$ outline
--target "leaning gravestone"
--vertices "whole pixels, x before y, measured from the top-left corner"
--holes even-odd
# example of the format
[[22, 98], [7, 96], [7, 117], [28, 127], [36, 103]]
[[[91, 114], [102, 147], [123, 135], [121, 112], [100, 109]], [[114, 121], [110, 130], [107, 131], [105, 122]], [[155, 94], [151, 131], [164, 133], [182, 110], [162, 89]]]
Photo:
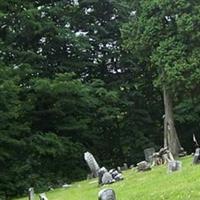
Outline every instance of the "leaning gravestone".
[[145, 158], [146, 161], [152, 164], [153, 162], [153, 154], [155, 153], [155, 149], [153, 148], [148, 148], [144, 150]]
[[42, 200], [48, 200], [48, 199], [45, 193], [41, 193], [40, 195], [39, 193], [39, 199]]
[[168, 164], [168, 171], [171, 172], [177, 171], [181, 170], [182, 166], [182, 162], [181, 161], [173, 160], [171, 161], [169, 161]]
[[99, 166], [94, 157], [91, 153], [87, 152], [85, 153], [84, 154], [84, 158], [88, 165], [92, 173], [93, 177], [97, 177], [98, 176], [98, 172], [100, 168], [99, 167]]
[[98, 195], [98, 200], [116, 200], [116, 196], [114, 190], [110, 189], [104, 189], [100, 191]]
[[193, 164], [200, 164], [200, 148], [196, 148], [195, 153], [193, 159]]
[[29, 196], [29, 200], [34, 200], [34, 188], [30, 187], [32, 188], [29, 188], [28, 192], [29, 192], [28, 198]]

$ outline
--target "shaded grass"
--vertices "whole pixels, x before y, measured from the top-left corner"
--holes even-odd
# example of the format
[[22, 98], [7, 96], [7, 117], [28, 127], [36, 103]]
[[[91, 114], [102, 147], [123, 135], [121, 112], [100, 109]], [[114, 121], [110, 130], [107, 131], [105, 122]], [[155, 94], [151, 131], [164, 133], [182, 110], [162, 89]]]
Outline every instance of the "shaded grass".
[[[46, 193], [49, 200], [97, 200], [97, 195], [100, 190], [104, 188], [113, 188], [115, 191], [117, 196], [117, 200], [191, 200], [200, 200], [200, 166], [192, 166], [192, 157], [187, 157], [182, 160], [183, 167], [181, 171], [172, 173], [168, 173], [166, 166], [154, 167], [151, 171], [138, 173], [134, 170], [129, 170], [124, 172], [125, 180], [114, 184], [101, 187], [97, 187], [97, 183], [92, 183], [96, 179], [74, 183], [72, 188], [66, 189], [58, 189]], [[25, 197], [18, 200], [26, 200], [29, 198]]]

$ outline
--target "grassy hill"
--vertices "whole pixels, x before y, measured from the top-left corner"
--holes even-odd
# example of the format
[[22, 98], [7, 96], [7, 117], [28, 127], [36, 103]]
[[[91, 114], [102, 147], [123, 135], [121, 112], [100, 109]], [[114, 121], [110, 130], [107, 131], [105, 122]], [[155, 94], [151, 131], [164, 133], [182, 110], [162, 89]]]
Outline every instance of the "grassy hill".
[[[97, 200], [97, 195], [99, 191], [103, 188], [113, 188], [115, 191], [117, 196], [117, 200], [191, 200], [200, 200], [200, 166], [192, 166], [192, 157], [189, 156], [183, 159], [182, 160], [183, 167], [181, 171], [172, 173], [168, 173], [166, 166], [161, 166], [155, 167], [150, 171], [144, 173], [142, 172], [139, 173], [134, 170], [129, 170], [124, 172], [125, 180], [114, 184], [101, 187], [102, 188], [98, 187], [96, 182], [94, 183], [95, 179], [91, 180], [74, 183], [72, 188], [66, 189], [58, 189], [46, 193], [49, 200]], [[26, 200], [29, 198], [25, 197], [18, 200]], [[38, 197], [35, 199], [39, 199]]]

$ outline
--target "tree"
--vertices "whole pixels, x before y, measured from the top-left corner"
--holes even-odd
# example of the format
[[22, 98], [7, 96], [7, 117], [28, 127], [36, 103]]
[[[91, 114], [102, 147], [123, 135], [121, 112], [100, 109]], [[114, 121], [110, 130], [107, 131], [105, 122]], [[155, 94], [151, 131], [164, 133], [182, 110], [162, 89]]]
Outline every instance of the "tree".
[[[128, 24], [125, 25], [122, 31], [124, 40], [125, 48], [134, 54], [141, 62], [145, 63], [147, 67], [154, 67], [157, 71], [157, 77], [155, 80], [155, 84], [161, 88], [163, 92], [164, 105], [165, 109], [164, 130], [164, 145], [169, 147], [174, 156], [177, 156], [180, 150], [181, 146], [176, 132], [173, 114], [173, 100], [183, 87], [180, 87], [183, 83], [186, 87], [195, 77], [199, 77], [199, 73], [197, 71], [197, 64], [195, 56], [198, 51], [198, 47], [196, 44], [197, 37], [199, 30], [195, 24], [199, 18], [199, 13], [198, 8], [199, 4], [195, 1], [190, 2], [183, 0], [172, 2], [168, 0], [160, 1], [147, 1], [145, 0], [140, 2]], [[196, 85], [193, 81], [192, 87]]]

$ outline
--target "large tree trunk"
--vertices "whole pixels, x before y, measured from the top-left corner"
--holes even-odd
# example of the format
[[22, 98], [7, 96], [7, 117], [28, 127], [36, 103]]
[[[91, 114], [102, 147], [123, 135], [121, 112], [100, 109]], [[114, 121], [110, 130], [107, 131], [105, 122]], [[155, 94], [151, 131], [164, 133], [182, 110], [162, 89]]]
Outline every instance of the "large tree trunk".
[[174, 157], [177, 157], [180, 151], [181, 147], [180, 143], [176, 130], [174, 123], [173, 110], [172, 97], [170, 91], [166, 89], [165, 85], [163, 89], [164, 95], [164, 107], [165, 111], [164, 126], [164, 147], [168, 147], [169, 151], [170, 150]]

